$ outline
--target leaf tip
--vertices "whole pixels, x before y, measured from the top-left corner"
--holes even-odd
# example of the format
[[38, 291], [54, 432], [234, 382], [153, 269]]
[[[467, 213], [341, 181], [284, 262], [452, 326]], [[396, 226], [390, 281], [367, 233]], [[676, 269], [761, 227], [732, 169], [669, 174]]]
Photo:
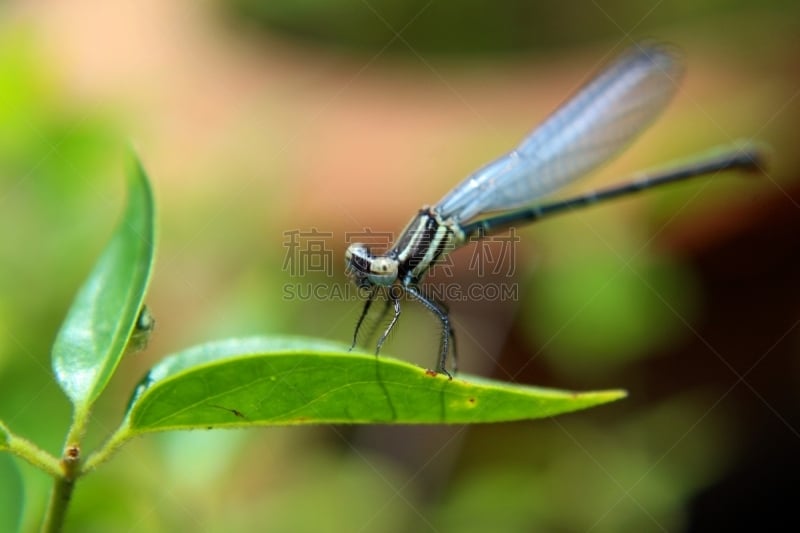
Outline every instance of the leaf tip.
[[125, 165], [126, 174], [130, 182], [140, 183], [144, 183], [149, 190], [149, 179], [137, 151], [134, 146], [129, 145], [126, 152]]
[[628, 395], [628, 391], [623, 389], [610, 389], [601, 391], [586, 393], [574, 393], [578, 396], [590, 396], [598, 400], [598, 404], [614, 402], [626, 398]]

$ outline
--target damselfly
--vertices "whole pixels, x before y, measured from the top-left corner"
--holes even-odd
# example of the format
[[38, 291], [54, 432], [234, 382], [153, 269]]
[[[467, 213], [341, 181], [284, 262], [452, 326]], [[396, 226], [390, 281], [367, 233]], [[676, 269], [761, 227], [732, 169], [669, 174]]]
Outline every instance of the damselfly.
[[437, 369], [448, 376], [447, 357], [455, 338], [447, 308], [425, 295], [418, 287], [426, 272], [447, 253], [470, 241], [521, 223], [530, 223], [543, 217], [665, 184], [733, 169], [753, 171], [763, 166], [762, 155], [755, 146], [731, 149], [722, 154], [660, 172], [642, 175], [632, 181], [565, 199], [538, 205], [536, 201], [611, 159], [630, 143], [665, 107], [675, 92], [683, 73], [679, 55], [668, 45], [649, 43], [636, 45], [603, 70], [522, 141], [517, 148], [481, 168], [469, 176], [432, 207], [424, 206], [411, 220], [389, 251], [382, 255], [373, 255], [365, 244], [349, 245], [345, 258], [348, 275], [361, 288], [368, 289], [368, 297], [356, 326], [351, 349], [356, 345], [359, 332], [372, 303], [383, 290], [387, 295], [387, 306], [392, 303], [394, 314], [377, 342], [377, 355], [400, 316], [400, 298], [405, 295], [419, 302], [440, 320], [441, 340]]

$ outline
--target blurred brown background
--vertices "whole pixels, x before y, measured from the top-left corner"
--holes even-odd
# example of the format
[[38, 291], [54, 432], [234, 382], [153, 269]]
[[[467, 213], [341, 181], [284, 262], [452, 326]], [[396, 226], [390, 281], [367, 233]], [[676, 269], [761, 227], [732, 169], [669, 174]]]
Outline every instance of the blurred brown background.
[[[421, 205], [435, 202], [470, 171], [509, 149], [603, 64], [641, 38], [673, 42], [686, 53], [687, 75], [681, 90], [662, 118], [625, 155], [569, 190], [589, 189], [743, 138], [768, 143], [772, 157], [764, 177], [724, 177], [653, 192], [519, 229], [512, 281], [520, 290], [515, 302], [450, 301], [464, 371], [520, 382], [571, 389], [627, 388], [631, 396], [618, 404], [550, 420], [466, 428], [298, 428], [159, 435], [135, 442], [79, 487], [68, 525], [71, 531], [254, 531], [658, 531], [754, 529], [771, 521], [794, 524], [800, 429], [797, 355], [800, 347], [800, 196], [798, 137], [800, 102], [800, 10], [796, 2], [671, 2], [371, 1], [95, 2], [5, 2], [0, 13], [0, 218], [3, 273], [0, 280], [0, 416], [11, 428], [56, 452], [68, 423], [68, 404], [49, 374], [49, 347], [73, 294], [108, 237], [122, 205], [121, 153], [132, 141], [153, 179], [159, 210], [159, 250], [149, 300], [158, 327], [147, 351], [125, 361], [95, 416], [92, 439], [97, 444], [118, 424], [130, 390], [155, 361], [190, 344], [234, 335], [288, 333], [348, 341], [362, 304], [333, 298], [285, 298], [286, 285], [346, 286], [342, 262], [347, 232], [398, 231]], [[438, 340], [435, 320], [409, 304], [385, 353], [433, 367]], [[332, 272], [309, 272], [300, 279], [286, 267], [288, 232], [325, 232], [325, 255]], [[28, 527], [36, 527], [50, 485], [45, 476], [22, 464]], [[510, 280], [474, 276], [469, 249], [454, 254], [453, 280], [463, 286]]]

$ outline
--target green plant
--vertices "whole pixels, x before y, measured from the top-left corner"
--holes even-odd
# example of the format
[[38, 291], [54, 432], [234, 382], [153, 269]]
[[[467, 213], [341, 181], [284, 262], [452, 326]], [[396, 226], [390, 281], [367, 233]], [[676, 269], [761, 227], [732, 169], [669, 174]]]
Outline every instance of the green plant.
[[98, 450], [88, 454], [82, 443], [94, 404], [105, 389], [126, 351], [140, 346], [152, 323], [143, 304], [152, 269], [155, 245], [155, 212], [150, 185], [140, 162], [131, 155], [128, 171], [128, 202], [125, 214], [87, 280], [79, 291], [56, 338], [52, 351], [52, 366], [57, 381], [73, 405], [73, 418], [59, 459], [16, 434], [0, 420], [0, 449], [9, 451], [51, 475], [54, 482], [43, 531], [61, 530], [76, 482], [112, 456], [124, 443], [141, 434], [166, 430], [308, 424], [425, 424], [480, 423], [530, 419], [551, 416], [609, 402], [624, 396], [623, 390], [577, 393], [510, 384], [464, 375], [451, 379], [391, 358], [347, 352], [340, 344], [311, 339], [280, 337], [254, 337], [219, 341], [201, 345], [167, 357], [150, 370], [133, 392], [121, 424]]

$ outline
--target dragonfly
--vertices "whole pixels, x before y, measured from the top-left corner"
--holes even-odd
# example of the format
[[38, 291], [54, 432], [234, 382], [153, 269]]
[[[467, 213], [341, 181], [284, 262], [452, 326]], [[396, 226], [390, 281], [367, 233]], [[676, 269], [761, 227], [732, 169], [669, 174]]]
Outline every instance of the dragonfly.
[[662, 43], [639, 43], [625, 52], [603, 69], [535, 129], [514, 149], [472, 173], [434, 205], [421, 207], [386, 253], [374, 255], [366, 244], [354, 243], [345, 250], [346, 275], [368, 295], [353, 335], [351, 350], [357, 345], [359, 333], [372, 304], [382, 293], [387, 295], [385, 313], [392, 305], [394, 313], [377, 342], [375, 353], [379, 353], [401, 315], [400, 301], [404, 296], [418, 302], [438, 319], [442, 331], [436, 371], [453, 379], [447, 367], [448, 354], [453, 350], [453, 373], [457, 368], [454, 329], [446, 306], [426, 296], [419, 286], [426, 273], [448, 253], [475, 240], [553, 215], [679, 181], [734, 170], [757, 172], [764, 166], [762, 150], [755, 143], [733, 148], [661, 171], [640, 174], [635, 178], [616, 185], [559, 200], [543, 201], [547, 196], [612, 159], [631, 143], [665, 108], [676, 91], [684, 72], [682, 56], [673, 46]]

